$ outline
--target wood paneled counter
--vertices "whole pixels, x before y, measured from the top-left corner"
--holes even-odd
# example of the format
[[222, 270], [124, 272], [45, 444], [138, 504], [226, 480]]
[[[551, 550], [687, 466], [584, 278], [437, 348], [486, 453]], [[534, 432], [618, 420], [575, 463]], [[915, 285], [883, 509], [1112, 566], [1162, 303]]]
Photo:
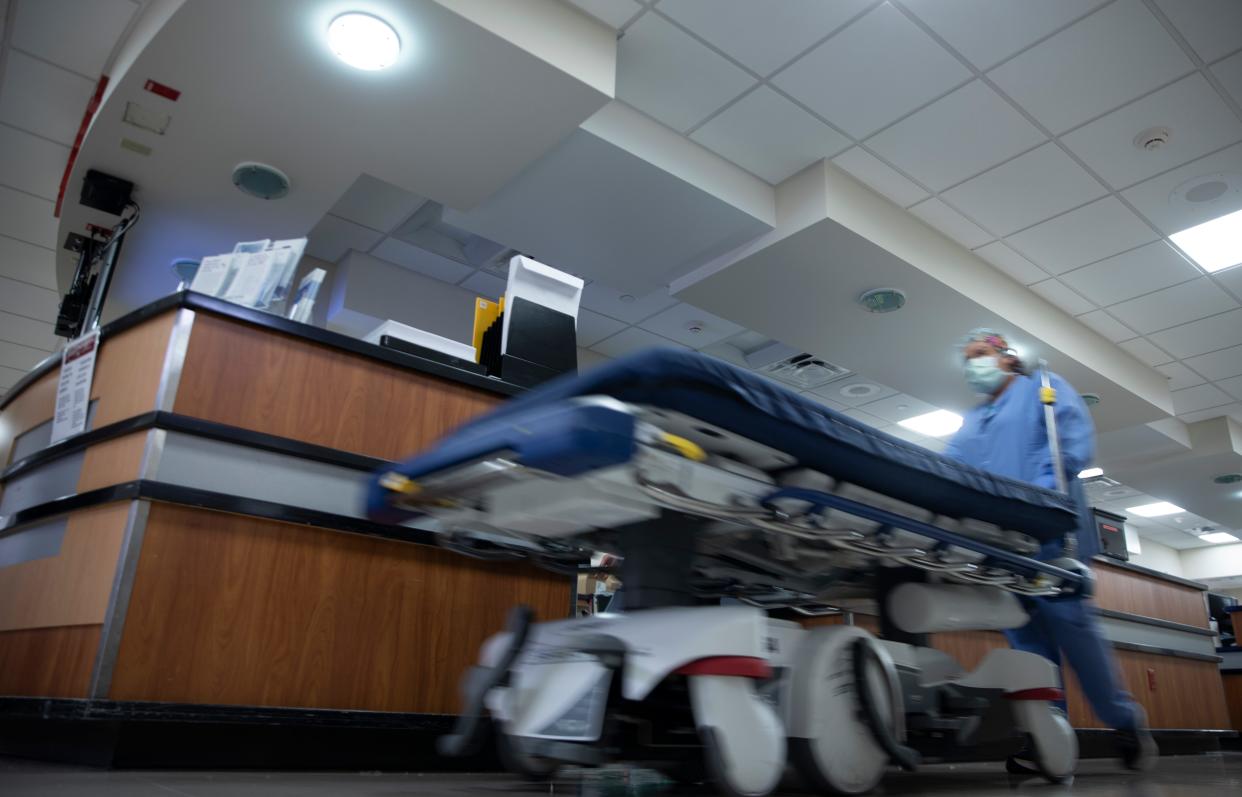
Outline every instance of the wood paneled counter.
[[52, 359], [23, 379], [0, 404], [0, 514], [7, 519], [0, 533], [0, 697], [76, 698], [97, 701], [276, 707], [438, 714], [455, 712], [458, 679], [515, 602], [529, 603], [543, 619], [566, 616], [571, 606], [571, 580], [522, 564], [480, 562], [437, 549], [428, 530], [371, 523], [361, 513], [362, 480], [375, 466], [412, 453], [518, 390], [509, 384], [186, 292], [168, 297], [104, 328], [93, 385], [89, 431], [56, 445], [48, 445], [59, 363]]

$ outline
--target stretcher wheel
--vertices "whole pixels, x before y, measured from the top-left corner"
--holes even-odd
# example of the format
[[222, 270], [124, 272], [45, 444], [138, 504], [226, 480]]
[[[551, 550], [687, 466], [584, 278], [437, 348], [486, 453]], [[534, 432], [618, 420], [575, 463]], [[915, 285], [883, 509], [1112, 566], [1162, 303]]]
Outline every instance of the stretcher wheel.
[[497, 732], [496, 737], [497, 753], [506, 771], [531, 781], [541, 782], [553, 779], [560, 766], [554, 761], [534, 756], [529, 753], [522, 738], [501, 732]]
[[690, 676], [688, 680], [696, 725], [704, 747], [704, 761], [707, 777], [725, 797], [765, 797], [776, 789], [784, 772], [786, 760], [786, 743], [785, 732], [774, 710], [758, 696], [753, 679], [734, 676]]
[[[790, 755], [797, 772], [810, 787], [841, 794], [862, 794], [875, 788], [884, 774], [891, 755], [876, 739], [877, 734], [862, 719], [865, 707], [859, 695], [856, 644], [875, 644], [874, 638], [864, 629], [853, 626], [831, 626], [810, 631], [801, 646], [793, 670], [790, 698]], [[884, 732], [900, 742], [904, 707], [894, 702], [893, 695], [901, 695], [888, 669], [874, 666], [877, 657], [866, 657], [868, 664], [862, 674], [869, 682], [868, 694], [875, 703], [869, 713], [885, 723]]]
[[1077, 764], [1078, 748], [1076, 733], [1062, 711], [1047, 701], [1015, 701], [1015, 710], [1019, 723], [1030, 735], [1034, 752], [1034, 761], [1041, 774], [1052, 783], [1062, 783], [1073, 774]]

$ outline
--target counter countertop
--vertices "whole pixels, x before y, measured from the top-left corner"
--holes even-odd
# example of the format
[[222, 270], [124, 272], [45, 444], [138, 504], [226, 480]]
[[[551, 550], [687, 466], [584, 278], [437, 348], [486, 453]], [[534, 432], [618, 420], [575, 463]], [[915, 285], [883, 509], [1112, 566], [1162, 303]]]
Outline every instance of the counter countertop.
[[1163, 580], [1183, 586], [1203, 591], [1208, 591], [1209, 587], [1205, 584], [1166, 573], [1126, 561], [1103, 555], [1099, 555], [1093, 558], [1096, 564], [1102, 564]]
[[[197, 293], [182, 291], [162, 298], [129, 313], [101, 327], [101, 338], [106, 338], [173, 309], [186, 308], [198, 310], [307, 340], [326, 346], [460, 383], [501, 395], [510, 396], [523, 392], [524, 388], [497, 378], [486, 377], [442, 363], [371, 344], [343, 334], [301, 323]], [[14, 384], [0, 400], [0, 409], [22, 393], [25, 388], [51, 370], [59, 366], [61, 355], [58, 351], [46, 358]]]

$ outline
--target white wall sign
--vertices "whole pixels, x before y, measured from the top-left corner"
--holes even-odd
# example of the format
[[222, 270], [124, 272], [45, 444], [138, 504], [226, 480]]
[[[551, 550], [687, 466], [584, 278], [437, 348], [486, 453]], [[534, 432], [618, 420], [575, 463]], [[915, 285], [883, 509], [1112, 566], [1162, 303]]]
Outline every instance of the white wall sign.
[[50, 442], [54, 444], [84, 431], [88, 414], [92, 381], [100, 332], [96, 330], [69, 343], [63, 352], [56, 397], [56, 403]]

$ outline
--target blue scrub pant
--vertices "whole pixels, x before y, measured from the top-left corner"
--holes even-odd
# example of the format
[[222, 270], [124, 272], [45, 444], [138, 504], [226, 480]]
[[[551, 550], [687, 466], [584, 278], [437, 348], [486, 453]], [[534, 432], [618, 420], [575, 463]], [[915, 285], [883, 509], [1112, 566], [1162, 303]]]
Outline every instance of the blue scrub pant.
[[1005, 632], [1012, 648], [1040, 655], [1061, 666], [1062, 652], [1075, 674], [1096, 716], [1105, 724], [1117, 730], [1130, 730], [1136, 728], [1137, 718], [1132, 699], [1121, 687], [1121, 681], [1110, 647], [1101, 634], [1093, 608], [1087, 600], [1082, 598], [1043, 599], [1030, 597], [1022, 602], [1031, 619], [1026, 626]]

